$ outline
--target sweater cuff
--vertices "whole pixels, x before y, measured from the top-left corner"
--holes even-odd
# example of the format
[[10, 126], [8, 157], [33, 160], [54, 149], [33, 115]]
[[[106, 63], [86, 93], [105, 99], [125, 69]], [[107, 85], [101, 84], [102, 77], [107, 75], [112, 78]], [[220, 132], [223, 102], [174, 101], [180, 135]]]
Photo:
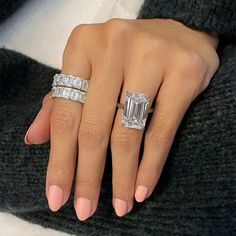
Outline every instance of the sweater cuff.
[[182, 23], [191, 28], [227, 37], [232, 38], [236, 37], [236, 0], [170, 0], [146, 0], [143, 4], [138, 15], [137, 19], [160, 18], [166, 18], [173, 19]]

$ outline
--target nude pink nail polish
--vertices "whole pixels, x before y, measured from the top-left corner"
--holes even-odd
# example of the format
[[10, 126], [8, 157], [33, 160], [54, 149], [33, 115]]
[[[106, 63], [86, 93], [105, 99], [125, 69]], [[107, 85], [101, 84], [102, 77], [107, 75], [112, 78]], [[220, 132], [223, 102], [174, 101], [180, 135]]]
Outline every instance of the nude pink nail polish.
[[67, 202], [70, 196], [70, 193], [68, 192], [64, 192], [64, 196], [62, 204], [62, 206]]
[[146, 199], [148, 192], [148, 188], [144, 186], [140, 185], [139, 185], [136, 190], [135, 194], [135, 198], [137, 202], [142, 202]]
[[117, 215], [121, 217], [122, 216], [123, 216], [127, 213], [128, 209], [128, 203], [126, 201], [116, 198], [115, 197], [114, 203], [115, 207], [115, 211]]
[[92, 204], [91, 200], [87, 199], [88, 198], [78, 197], [76, 201], [76, 213], [78, 218], [82, 221], [86, 220], [91, 214], [92, 208]]
[[32, 126], [32, 123], [31, 125], [28, 129], [26, 133], [24, 138], [24, 142], [28, 145], [32, 144], [28, 141], [28, 134]]
[[51, 185], [49, 188], [48, 193], [48, 201], [49, 207], [52, 211], [56, 212], [55, 211], [59, 210], [62, 205], [63, 201], [63, 191], [59, 186], [55, 185]]

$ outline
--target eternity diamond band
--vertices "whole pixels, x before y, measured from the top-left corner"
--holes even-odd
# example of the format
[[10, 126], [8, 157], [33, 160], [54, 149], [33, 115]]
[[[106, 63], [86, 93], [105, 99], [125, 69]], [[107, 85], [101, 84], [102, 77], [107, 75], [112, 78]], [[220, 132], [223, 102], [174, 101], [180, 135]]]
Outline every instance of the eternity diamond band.
[[63, 86], [77, 89], [81, 90], [85, 92], [87, 92], [89, 83], [89, 80], [87, 80], [79, 76], [69, 75], [64, 74], [60, 73], [61, 74], [55, 74], [53, 78], [53, 81], [52, 86]]
[[52, 98], [56, 97], [59, 98], [64, 98], [69, 99], [74, 101], [78, 101], [82, 103], [86, 102], [85, 101], [86, 96], [86, 92], [79, 90], [71, 88], [63, 87], [58, 86], [56, 87], [53, 86], [51, 92], [52, 92], [51, 95]]

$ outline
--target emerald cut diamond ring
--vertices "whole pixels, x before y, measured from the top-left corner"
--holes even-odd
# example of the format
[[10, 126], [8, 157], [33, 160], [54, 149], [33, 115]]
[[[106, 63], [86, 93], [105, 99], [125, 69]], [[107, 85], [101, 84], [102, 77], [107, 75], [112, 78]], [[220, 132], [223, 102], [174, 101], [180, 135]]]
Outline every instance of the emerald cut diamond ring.
[[123, 108], [122, 123], [121, 123], [123, 127], [139, 129], [144, 129], [146, 122], [148, 114], [153, 112], [153, 108], [149, 108], [150, 97], [146, 94], [134, 91], [134, 92], [127, 91], [126, 96], [125, 104], [123, 105], [119, 103], [117, 103], [117, 107], [122, 108]]

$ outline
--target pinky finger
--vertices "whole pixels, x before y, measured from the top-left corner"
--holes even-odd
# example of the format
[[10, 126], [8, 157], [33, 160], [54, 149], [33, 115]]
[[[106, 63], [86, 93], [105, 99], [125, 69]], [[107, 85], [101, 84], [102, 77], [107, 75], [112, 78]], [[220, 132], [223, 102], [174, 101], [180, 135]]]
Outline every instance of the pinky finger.
[[156, 103], [156, 109], [155, 109], [145, 135], [143, 156], [139, 168], [136, 181], [136, 188], [135, 197], [136, 201], [141, 202], [143, 201], [151, 195], [159, 179], [175, 135], [181, 121], [195, 94], [195, 90], [192, 85], [185, 84], [179, 79], [174, 79], [164, 80], [161, 86]]

